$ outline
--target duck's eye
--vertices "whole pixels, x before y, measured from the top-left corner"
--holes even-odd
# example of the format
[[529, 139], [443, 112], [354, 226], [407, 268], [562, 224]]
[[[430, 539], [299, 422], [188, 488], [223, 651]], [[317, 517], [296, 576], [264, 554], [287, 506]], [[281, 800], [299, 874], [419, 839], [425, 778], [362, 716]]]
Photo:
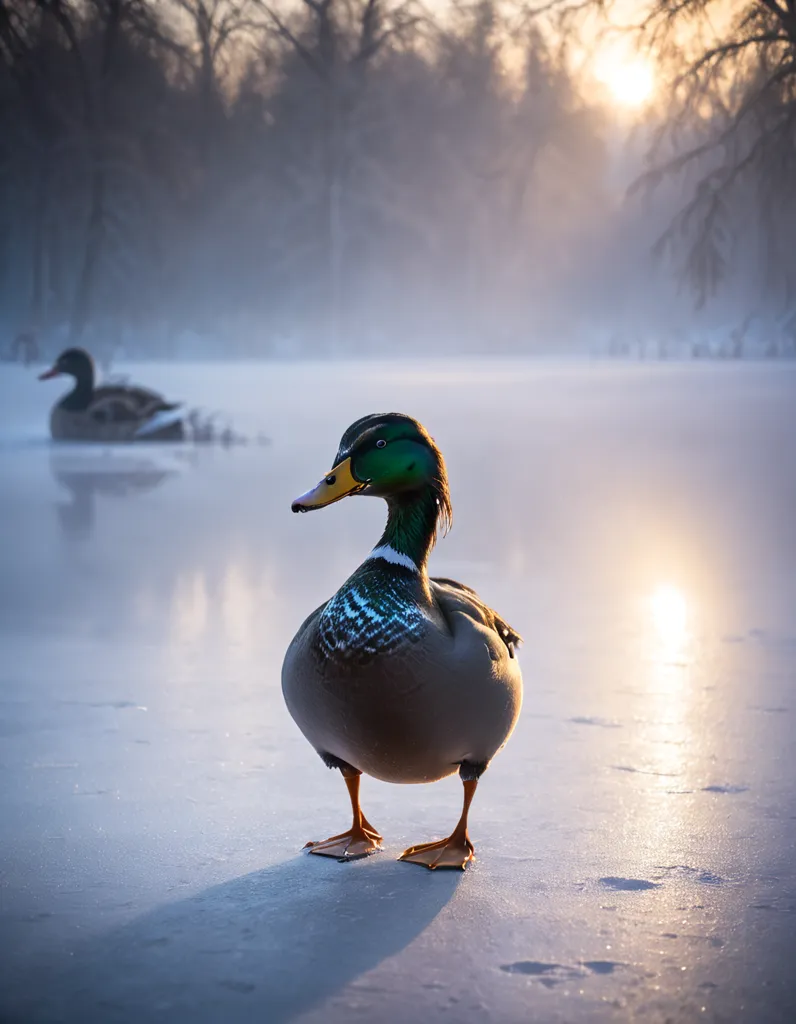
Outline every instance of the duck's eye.
[[376, 447], [379, 448], [384, 448], [387, 444], [386, 440], [382, 439], [378, 439], [376, 443]]

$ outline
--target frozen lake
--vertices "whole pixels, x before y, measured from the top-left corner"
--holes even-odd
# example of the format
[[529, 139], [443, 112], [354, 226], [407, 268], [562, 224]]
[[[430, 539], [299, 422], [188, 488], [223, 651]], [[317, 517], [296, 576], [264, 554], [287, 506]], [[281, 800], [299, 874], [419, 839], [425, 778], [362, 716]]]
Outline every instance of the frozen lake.
[[[272, 444], [231, 449], [53, 447], [44, 438], [48, 412], [60, 389], [19, 368], [0, 367], [0, 861], [0, 1018], [4, 1023], [135, 1024], [142, 1021], [352, 1024], [662, 1021], [791, 1022], [796, 1016], [796, 371], [793, 365], [570, 366], [483, 362], [425, 365], [135, 366], [134, 378], [192, 403], [225, 409], [241, 431], [268, 433]], [[406, 411], [425, 422], [448, 460], [455, 527], [432, 555], [432, 571], [470, 583], [524, 635], [525, 704], [517, 731], [480, 783], [470, 822], [479, 860], [467, 873], [431, 873], [394, 860], [406, 846], [448, 834], [460, 811], [460, 782], [454, 777], [429, 787], [394, 787], [363, 778], [363, 810], [385, 836], [385, 853], [350, 865], [300, 855], [301, 845], [349, 827], [346, 790], [302, 738], [283, 706], [278, 677], [284, 649], [305, 615], [333, 592], [378, 538], [385, 512], [380, 501], [351, 500], [310, 516], [291, 516], [290, 502], [329, 469], [343, 428], [365, 412]]]

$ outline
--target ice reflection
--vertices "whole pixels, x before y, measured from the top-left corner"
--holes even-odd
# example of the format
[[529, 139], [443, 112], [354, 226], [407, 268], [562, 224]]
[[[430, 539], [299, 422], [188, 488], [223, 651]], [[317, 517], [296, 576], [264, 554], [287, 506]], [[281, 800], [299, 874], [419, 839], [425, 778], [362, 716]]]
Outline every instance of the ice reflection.
[[205, 573], [197, 569], [182, 572], [178, 575], [174, 589], [171, 607], [172, 642], [178, 647], [185, 644], [196, 644], [201, 640], [207, 627], [209, 610], [209, 600]]
[[105, 451], [98, 455], [74, 452], [54, 454], [50, 460], [50, 471], [57, 484], [69, 493], [70, 501], [57, 504], [58, 523], [64, 536], [71, 540], [84, 540], [91, 536], [96, 522], [96, 496], [123, 498], [152, 491], [179, 472], [177, 464], [156, 462], [151, 459], [130, 456]]
[[643, 601], [642, 658], [645, 696], [643, 718], [639, 724], [638, 771], [645, 775], [644, 796], [637, 825], [647, 849], [663, 864], [682, 863], [684, 837], [698, 824], [693, 821], [694, 806], [691, 795], [695, 787], [692, 777], [697, 762], [700, 731], [703, 726], [693, 682], [694, 667], [693, 600], [679, 587], [666, 581], [654, 586]]
[[653, 592], [649, 600], [649, 604], [653, 626], [657, 639], [657, 649], [653, 655], [654, 660], [669, 667], [682, 667], [687, 663], [689, 640], [689, 606], [684, 594], [676, 587], [669, 584], [661, 584]]
[[225, 636], [233, 651], [238, 650], [246, 651], [252, 638], [252, 625], [255, 608], [255, 595], [242, 566], [233, 561], [227, 567], [224, 575], [222, 587], [222, 614]]
[[170, 634], [172, 642], [176, 647], [221, 642], [228, 653], [247, 652], [257, 638], [255, 625], [263, 610], [261, 595], [242, 562], [233, 556], [230, 561], [209, 574], [197, 568], [186, 569], [179, 572], [175, 581], [170, 602]]
[[691, 625], [691, 609], [684, 592], [672, 584], [658, 584], [646, 601], [646, 627], [644, 631], [648, 689], [651, 705], [650, 723], [655, 730], [657, 742], [681, 748], [691, 730], [689, 694], [693, 659], [693, 641]]

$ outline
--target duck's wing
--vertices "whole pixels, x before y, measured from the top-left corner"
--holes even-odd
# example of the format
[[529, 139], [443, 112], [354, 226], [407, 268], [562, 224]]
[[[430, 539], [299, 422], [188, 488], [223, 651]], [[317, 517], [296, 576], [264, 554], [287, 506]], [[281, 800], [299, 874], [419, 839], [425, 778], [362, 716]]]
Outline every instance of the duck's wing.
[[95, 388], [87, 413], [98, 422], [120, 423], [143, 419], [157, 408], [162, 401], [161, 396], [143, 389], [111, 385]]
[[514, 657], [514, 647], [522, 642], [521, 636], [496, 612], [482, 601], [473, 589], [457, 581], [446, 578], [431, 578], [430, 582], [432, 593], [446, 619], [450, 621], [451, 613], [463, 612], [494, 631], [507, 648], [510, 656]]
[[182, 403], [166, 401], [162, 395], [150, 389], [139, 386], [125, 385], [116, 389], [122, 392], [143, 411], [148, 412], [171, 411], [182, 407]]
[[177, 403], [168, 403], [156, 392], [140, 387], [106, 385], [96, 389], [87, 413], [98, 423], [105, 424], [140, 423], [136, 435], [142, 435], [160, 430], [182, 417], [182, 407]]

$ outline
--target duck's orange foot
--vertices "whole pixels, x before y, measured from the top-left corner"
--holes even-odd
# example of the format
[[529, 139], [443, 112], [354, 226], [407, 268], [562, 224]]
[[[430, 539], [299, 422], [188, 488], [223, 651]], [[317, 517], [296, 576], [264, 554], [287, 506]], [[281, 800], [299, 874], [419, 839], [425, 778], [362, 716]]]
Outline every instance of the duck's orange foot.
[[455, 833], [446, 839], [430, 843], [416, 845], [409, 848], [400, 856], [399, 860], [420, 864], [432, 870], [440, 868], [465, 869], [467, 863], [475, 859], [474, 848], [466, 832], [462, 836]]
[[365, 857], [382, 850], [381, 842], [383, 837], [369, 825], [350, 829], [344, 833], [319, 842], [309, 842], [303, 847], [313, 854], [335, 858], [342, 862]]

